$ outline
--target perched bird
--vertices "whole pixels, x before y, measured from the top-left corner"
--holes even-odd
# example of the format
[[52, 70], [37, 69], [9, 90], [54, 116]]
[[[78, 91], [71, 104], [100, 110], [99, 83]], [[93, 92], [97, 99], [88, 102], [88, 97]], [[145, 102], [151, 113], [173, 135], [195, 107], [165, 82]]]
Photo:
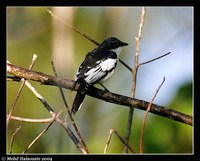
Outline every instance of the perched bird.
[[128, 44], [117, 39], [118, 38], [110, 37], [102, 42], [98, 47], [94, 49], [86, 55], [85, 59], [80, 66], [75, 77], [76, 82], [74, 86], [75, 88], [76, 83], [79, 83], [79, 88], [76, 95], [72, 106], [71, 113], [75, 114], [80, 108], [84, 98], [91, 86], [95, 84], [96, 83], [102, 83], [109, 79], [113, 74], [119, 58], [118, 57], [121, 51], [123, 46], [127, 46]]

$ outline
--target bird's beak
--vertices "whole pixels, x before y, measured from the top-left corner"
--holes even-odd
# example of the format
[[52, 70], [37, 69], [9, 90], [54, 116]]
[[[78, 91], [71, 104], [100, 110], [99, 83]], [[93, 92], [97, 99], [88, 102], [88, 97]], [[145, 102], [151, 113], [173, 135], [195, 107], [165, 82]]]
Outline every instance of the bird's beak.
[[123, 42], [122, 41], [122, 46], [126, 46], [130, 44]]

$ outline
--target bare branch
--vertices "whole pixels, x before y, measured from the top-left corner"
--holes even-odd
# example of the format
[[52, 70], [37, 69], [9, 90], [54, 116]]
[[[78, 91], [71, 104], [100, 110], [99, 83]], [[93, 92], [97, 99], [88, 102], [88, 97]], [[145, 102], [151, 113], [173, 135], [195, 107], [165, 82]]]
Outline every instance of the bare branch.
[[99, 43], [92, 39], [90, 37], [83, 33], [79, 30], [74, 27], [70, 24], [59, 17], [52, 13], [52, 11], [47, 8], [44, 9], [53, 17], [61, 22], [66, 25], [77, 33], [81, 35], [90, 41], [97, 45], [99, 45]]
[[119, 62], [122, 64], [132, 73], [133, 69], [132, 71], [132, 67], [131, 69], [125, 62], [120, 59], [119, 58]]
[[43, 104], [46, 109], [48, 110], [51, 115], [55, 115], [54, 111], [46, 101], [37, 91], [27, 80], [25, 83], [26, 85], [35, 95]]
[[7, 76], [7, 81], [15, 81], [20, 82], [21, 80], [22, 79], [15, 76]]
[[13, 132], [10, 143], [10, 148], [9, 153], [11, 154], [12, 153], [12, 149], [15, 136], [17, 133], [21, 128], [21, 126], [20, 126], [17, 128], [16, 129], [14, 133]]
[[[56, 122], [58, 122], [61, 126], [62, 124], [62, 126], [67, 133], [68, 135], [72, 140], [75, 144], [78, 149], [84, 154], [87, 154], [87, 152], [79, 141], [71, 130], [67, 125], [66, 123], [59, 119], [60, 118], [55, 117]], [[25, 82], [25, 83], [27, 86], [36, 96], [43, 104], [44, 106], [49, 112], [52, 116], [53, 118], [56, 114], [55, 115], [54, 111], [42, 96], [34, 89], [28, 81]]]
[[[139, 25], [139, 29], [137, 37], [135, 37], [136, 43], [136, 48], [134, 64], [134, 69], [132, 71], [132, 84], [131, 97], [134, 98], [135, 98], [136, 87], [137, 77], [137, 73], [139, 66], [138, 64], [139, 56], [140, 41], [142, 34], [142, 30], [144, 22], [145, 14], [145, 9], [146, 8], [142, 7], [141, 20]], [[130, 108], [129, 111], [128, 121], [127, 126], [127, 130], [126, 134], [125, 139], [127, 142], [128, 144], [129, 138], [131, 133], [132, 121], [133, 116], [134, 108]], [[128, 151], [127, 147], [125, 147], [124, 152], [127, 153]]]
[[[72, 25], [65, 21], [61, 18], [57, 16], [53, 13], [52, 12], [52, 11], [47, 8], [44, 9], [53, 17], [61, 22], [66, 25], [74, 31], [82, 36], [93, 43], [98, 46], [100, 44], [98, 42], [91, 38], [87, 35], [82, 32], [76, 28], [72, 26]], [[129, 71], [132, 71], [130, 67], [124, 62], [120, 59], [119, 58], [119, 62], [123, 64]]]
[[[52, 121], [52, 118], [42, 119], [35, 119], [25, 118], [13, 116], [11, 116], [10, 119], [23, 122], [30, 123], [48, 123]], [[7, 116], [8, 118], [8, 115]]]
[[170, 52], [169, 52], [165, 54], [151, 60], [138, 64], [138, 66], [140, 66], [154, 61], [166, 56], [172, 53]]
[[[59, 87], [60, 92], [65, 106], [67, 110], [69, 117], [74, 128], [80, 140], [80, 141], [82, 144], [87, 153], [89, 153], [88, 149], [83, 139], [77, 126], [76, 125], [75, 121], [72, 116], [68, 105], [64, 95], [64, 93], [61, 87]], [[52, 67], [56, 77], [58, 76], [54, 65], [53, 61], [51, 60]]]
[[[51, 76], [40, 72], [32, 71], [12, 65], [7, 63], [7, 71], [8, 73], [16, 75], [18, 77], [27, 79], [39, 82], [46, 85], [51, 85], [60, 87], [65, 88], [71, 90], [77, 91], [78, 87], [78, 84], [74, 89], [73, 87], [75, 82], [72, 80], [68, 80]], [[149, 104], [149, 102], [142, 100], [137, 99], [124, 96], [106, 91], [92, 87], [92, 88], [88, 93], [88, 95], [105, 101], [133, 108], [142, 109], [140, 110], [146, 110]], [[156, 114], [160, 116], [166, 117], [176, 121], [184, 123], [192, 126], [192, 122], [193, 120], [192, 116], [184, 114], [180, 112], [161, 106], [154, 104], [153, 103], [149, 112]]]
[[112, 129], [111, 128], [108, 136], [108, 139], [106, 145], [104, 149], [104, 154], [108, 153], [107, 152], [107, 150], [111, 140], [112, 134], [114, 130]]
[[71, 130], [64, 121], [60, 120], [61, 119], [56, 118], [56, 122], [60, 124], [68, 134], [69, 136], [72, 140], [78, 149], [84, 154], [88, 154], [88, 152], [86, 150], [79, 141]]
[[156, 97], [156, 96], [159, 91], [165, 80], [165, 77], [163, 77], [163, 80], [158, 89], [157, 89], [155, 94], [148, 106], [146, 111], [145, 114], [143, 121], [141, 130], [140, 143], [140, 154], [144, 153], [143, 152], [143, 144], [144, 130], [145, 125], [148, 114], [149, 111], [153, 102]]
[[108, 152], [107, 151], [110, 141], [111, 141], [112, 133], [116, 134], [116, 135], [120, 140], [132, 153], [136, 153], [130, 145], [122, 138], [116, 130], [110, 129], [110, 130], [108, 138], [107, 143], [104, 149], [104, 154]]
[[[13, 111], [14, 111], [15, 107], [16, 104], [20, 94], [22, 90], [24, 85], [25, 85], [25, 81], [27, 80], [22, 79], [22, 83], [17, 93], [11, 106], [11, 108], [7, 118], [7, 126], [8, 128], [9, 121]], [[36, 60], [37, 56], [35, 53], [33, 56], [31, 65], [29, 66], [29, 70], [31, 70]]]
[[[72, 140], [75, 144], [78, 149], [84, 154], [85, 154], [89, 153], [87, 152], [79, 141], [68, 126], [67, 125], [67, 124], [58, 118], [57, 117], [55, 118], [56, 122], [57, 122], [64, 128], [68, 135]], [[25, 81], [25, 84], [35, 95], [43, 104], [44, 106], [49, 112], [52, 116], [53, 118], [56, 114], [55, 115], [54, 111], [46, 101], [36, 90], [28, 81]], [[8, 72], [12, 67], [10, 66], [14, 66], [9, 63], [7, 63], [8, 66], [7, 67]], [[38, 73], [40, 75], [37, 79], [41, 79], [42, 78], [40, 74]], [[33, 77], [32, 76], [35, 74], [31, 73], [33, 74], [33, 75], [29, 77]], [[28, 78], [24, 78], [22, 79], [26, 79]], [[30, 70], [26, 70], [29, 71], [30, 73]], [[26, 151], [25, 149], [24, 153]], [[17, 71], [19, 70], [14, 70]], [[43, 75], [44, 77], [44, 74]]]
[[22, 153], [23, 154], [27, 152], [32, 146], [32, 145], [38, 141], [45, 133], [50, 127], [53, 123], [54, 122], [56, 117], [58, 116], [56, 115], [55, 115], [52, 120], [46, 128], [33, 140], [29, 145]]

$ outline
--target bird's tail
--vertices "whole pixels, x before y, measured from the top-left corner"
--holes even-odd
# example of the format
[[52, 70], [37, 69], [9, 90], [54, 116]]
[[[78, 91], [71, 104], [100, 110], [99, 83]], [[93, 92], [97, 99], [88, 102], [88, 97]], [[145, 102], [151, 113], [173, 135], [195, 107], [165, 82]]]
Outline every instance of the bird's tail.
[[86, 94], [90, 87], [90, 83], [89, 85], [85, 80], [81, 79], [78, 79], [76, 83], [78, 82], [79, 84], [79, 88], [76, 95], [72, 106], [71, 113], [75, 114], [81, 107], [81, 106]]

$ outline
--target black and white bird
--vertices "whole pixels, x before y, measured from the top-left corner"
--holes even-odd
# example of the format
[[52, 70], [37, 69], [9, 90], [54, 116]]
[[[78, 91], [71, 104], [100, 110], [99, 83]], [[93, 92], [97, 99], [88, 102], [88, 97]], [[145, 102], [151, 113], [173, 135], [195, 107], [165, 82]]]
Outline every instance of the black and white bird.
[[95, 84], [96, 83], [102, 83], [109, 79], [113, 74], [117, 64], [119, 57], [119, 55], [121, 51], [123, 46], [127, 46], [128, 44], [117, 39], [118, 38], [110, 37], [102, 42], [98, 47], [94, 49], [86, 55], [85, 59], [80, 66], [75, 77], [76, 82], [74, 86], [78, 83], [79, 83], [79, 88], [76, 95], [72, 106], [71, 113], [75, 114], [80, 108], [84, 98], [91, 86]]

